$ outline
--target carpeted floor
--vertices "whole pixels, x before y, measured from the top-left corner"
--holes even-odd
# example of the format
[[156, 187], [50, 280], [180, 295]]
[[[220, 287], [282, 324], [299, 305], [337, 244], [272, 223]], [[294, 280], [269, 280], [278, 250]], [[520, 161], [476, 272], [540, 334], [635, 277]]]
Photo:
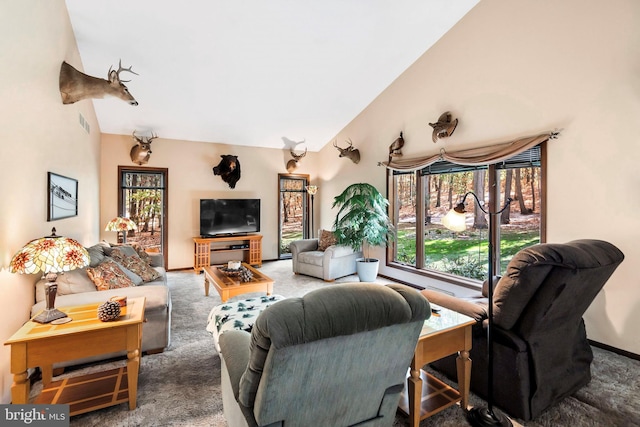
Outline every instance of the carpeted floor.
[[[223, 427], [227, 426], [222, 413], [222, 402], [220, 394], [220, 360], [205, 329], [207, 316], [211, 308], [221, 302], [215, 291], [208, 297], [204, 297], [203, 276], [187, 271], [169, 273], [168, 279], [171, 288], [173, 305], [172, 344], [164, 353], [143, 356], [138, 389], [138, 407], [132, 412], [123, 404], [71, 418], [71, 426], [204, 426]], [[594, 347], [595, 358], [592, 368], [593, 380], [589, 385], [546, 412], [534, 422], [513, 421], [515, 426], [547, 427], [578, 426], [614, 426], [625, 427], [640, 426], [640, 362]], [[275, 280], [274, 293], [290, 297], [302, 295], [320, 286], [332, 286], [319, 280], [303, 276], [296, 276], [291, 273], [291, 261], [275, 261], [264, 264], [261, 270]], [[420, 427], [436, 426], [455, 427], [467, 425], [462, 410], [457, 405], [421, 422]], [[67, 371], [65, 377], [105, 369], [106, 363]], [[393, 427], [408, 426], [408, 419], [399, 412]], [[473, 394], [469, 402], [473, 405], [484, 405], [483, 401]], [[358, 281], [356, 275], [338, 280], [340, 282]], [[37, 393], [42, 385], [36, 382], [32, 393]], [[110, 361], [107, 365], [121, 365], [124, 361]], [[389, 281], [379, 280], [383, 284]]]

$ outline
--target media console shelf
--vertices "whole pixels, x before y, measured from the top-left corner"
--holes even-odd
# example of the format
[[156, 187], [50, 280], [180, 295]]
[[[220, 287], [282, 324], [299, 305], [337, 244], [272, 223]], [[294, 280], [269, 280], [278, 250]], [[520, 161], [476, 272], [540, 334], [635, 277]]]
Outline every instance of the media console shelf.
[[[251, 265], [259, 267], [262, 265], [262, 235], [258, 234], [249, 234], [245, 235], [205, 238], [199, 237], [194, 237], [194, 269], [198, 274], [202, 271], [204, 267], [214, 264], [223, 264], [232, 260], [239, 260]], [[241, 255], [236, 254], [241, 251]]]

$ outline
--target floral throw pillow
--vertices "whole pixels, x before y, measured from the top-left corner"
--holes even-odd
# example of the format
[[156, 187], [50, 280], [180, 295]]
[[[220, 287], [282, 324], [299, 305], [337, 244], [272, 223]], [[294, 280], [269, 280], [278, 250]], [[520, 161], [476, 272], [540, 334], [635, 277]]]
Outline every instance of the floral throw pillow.
[[113, 244], [113, 248], [117, 247], [122, 249], [126, 256], [134, 255], [136, 252], [140, 258], [148, 264], [152, 266], [152, 260], [150, 256], [144, 249], [142, 245], [138, 242], [132, 242], [126, 243]]
[[319, 239], [318, 248], [319, 251], [324, 251], [329, 247], [336, 244], [337, 240], [333, 232], [326, 230], [321, 230]]
[[134, 248], [139, 256], [143, 261], [149, 265], [152, 265], [152, 260], [149, 254], [145, 251], [143, 247], [139, 245], [135, 245]]
[[95, 284], [98, 291], [129, 287], [134, 286], [134, 284], [113, 260], [107, 259], [95, 267], [90, 267], [86, 269], [87, 274], [94, 284]]
[[111, 257], [119, 263], [142, 278], [144, 282], [154, 281], [160, 277], [160, 273], [151, 267], [148, 263], [141, 259], [137, 253], [130, 255], [125, 254], [125, 249], [116, 246], [111, 252]]

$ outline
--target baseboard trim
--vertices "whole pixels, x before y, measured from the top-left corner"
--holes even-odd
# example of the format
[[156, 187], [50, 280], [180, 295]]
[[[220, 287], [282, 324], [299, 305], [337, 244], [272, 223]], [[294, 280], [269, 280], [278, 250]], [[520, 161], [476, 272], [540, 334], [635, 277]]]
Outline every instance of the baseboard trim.
[[636, 360], [640, 360], [640, 355], [605, 344], [595, 341], [588, 339], [588, 341], [592, 346], [600, 348], [617, 354], [632, 359]]
[[419, 290], [421, 290], [425, 288], [423, 286], [419, 286], [406, 281], [395, 278], [390, 277], [382, 274], [378, 274], [378, 277], [384, 278], [389, 280], [393, 282], [403, 284]]

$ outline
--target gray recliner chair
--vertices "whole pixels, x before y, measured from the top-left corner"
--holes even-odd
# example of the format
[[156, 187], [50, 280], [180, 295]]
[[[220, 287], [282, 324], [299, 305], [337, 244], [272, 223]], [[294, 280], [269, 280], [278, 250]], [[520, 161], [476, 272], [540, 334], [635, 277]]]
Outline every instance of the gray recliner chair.
[[[574, 393], [591, 380], [590, 367], [593, 357], [582, 316], [598, 293], [624, 258], [623, 253], [612, 244], [598, 240], [582, 239], [563, 244], [540, 244], [523, 249], [512, 258], [503, 277], [494, 286], [493, 323], [494, 357], [493, 402], [510, 415], [525, 420], [534, 419], [549, 407]], [[459, 299], [434, 290], [422, 290], [423, 294], [433, 303], [474, 317], [478, 322], [474, 327], [470, 357], [472, 361], [471, 390], [482, 397], [487, 397], [487, 302], [485, 298], [474, 301]], [[448, 357], [430, 365], [455, 380], [456, 371], [455, 358]]]
[[429, 302], [416, 290], [407, 286], [354, 283], [333, 285], [313, 291], [300, 298], [290, 298], [274, 303], [258, 316], [251, 333], [235, 330], [225, 332], [220, 337], [222, 372], [221, 376], [224, 413], [229, 426], [331, 427], [340, 426], [392, 426], [395, 414], [422, 326], [431, 313]]
[[292, 258], [293, 273], [306, 275], [322, 279], [326, 281], [332, 281], [338, 278], [354, 274], [356, 273], [356, 260], [363, 257], [362, 252], [357, 252], [347, 246], [334, 245], [330, 246], [323, 251], [319, 250], [319, 239], [316, 238], [312, 239], [303, 239], [291, 242], [290, 247]]

